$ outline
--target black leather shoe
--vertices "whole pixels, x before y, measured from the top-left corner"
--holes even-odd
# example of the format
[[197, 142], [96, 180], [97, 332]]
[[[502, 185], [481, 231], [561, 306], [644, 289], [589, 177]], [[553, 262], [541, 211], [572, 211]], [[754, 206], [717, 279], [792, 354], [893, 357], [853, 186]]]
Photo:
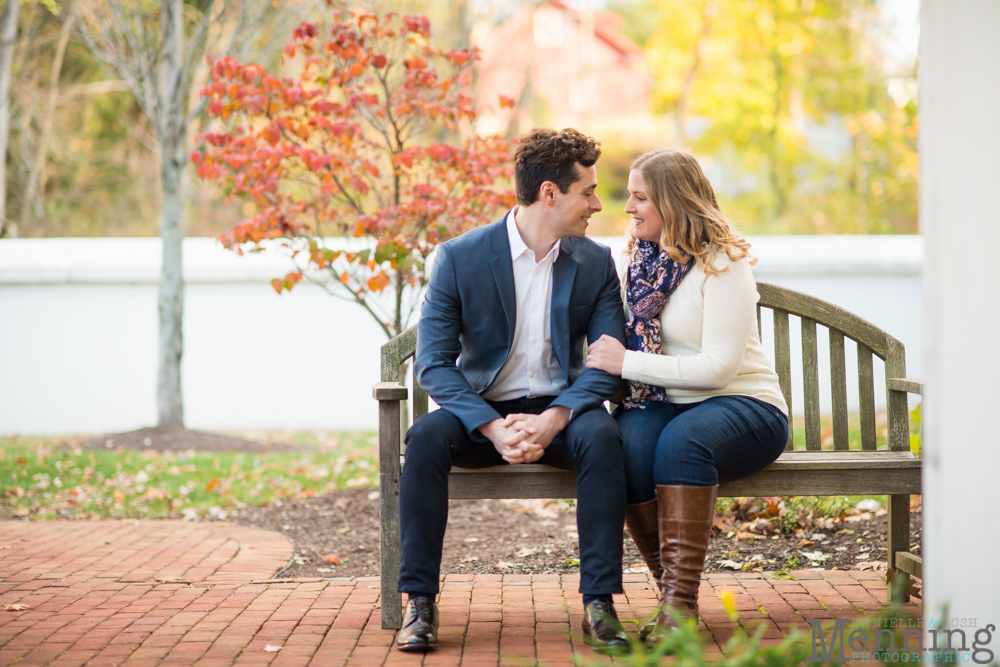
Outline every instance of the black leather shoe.
[[409, 600], [404, 610], [403, 617], [403, 626], [399, 632], [397, 639], [398, 650], [412, 652], [426, 652], [434, 649], [438, 646], [437, 633], [439, 619], [437, 606], [433, 599], [428, 597], [417, 597]]
[[622, 652], [628, 649], [629, 645], [628, 639], [618, 618], [612, 602], [608, 600], [597, 600], [592, 602], [585, 607], [583, 622], [584, 641], [596, 651], [604, 653], [613, 653]]

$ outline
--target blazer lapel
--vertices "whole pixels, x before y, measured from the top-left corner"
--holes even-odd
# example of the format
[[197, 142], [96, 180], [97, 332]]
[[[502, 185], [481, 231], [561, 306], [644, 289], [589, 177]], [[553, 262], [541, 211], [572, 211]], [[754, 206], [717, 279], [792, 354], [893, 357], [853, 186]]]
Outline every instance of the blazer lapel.
[[493, 238], [493, 250], [496, 255], [491, 262], [491, 267], [508, 325], [508, 336], [507, 345], [508, 351], [512, 344], [516, 321], [516, 298], [510, 246], [504, 217], [499, 224], [495, 224]]
[[553, 266], [553, 277], [551, 307], [551, 331], [553, 348], [557, 359], [568, 381], [570, 368], [570, 343], [569, 304], [578, 264], [572, 254], [572, 242], [567, 238], [561, 242], [558, 259]]

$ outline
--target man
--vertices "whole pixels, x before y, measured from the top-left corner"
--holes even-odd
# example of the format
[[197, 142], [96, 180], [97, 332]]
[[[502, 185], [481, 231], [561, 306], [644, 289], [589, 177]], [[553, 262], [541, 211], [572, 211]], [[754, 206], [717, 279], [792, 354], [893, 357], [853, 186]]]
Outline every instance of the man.
[[591, 214], [600, 211], [595, 164], [601, 152], [596, 142], [573, 129], [560, 131], [534, 130], [520, 139], [514, 158], [518, 206], [497, 222], [468, 232], [439, 246], [419, 323], [414, 370], [419, 383], [441, 408], [417, 419], [407, 433], [405, 459], [400, 485], [400, 506], [402, 558], [398, 590], [409, 595], [397, 646], [404, 651], [424, 651], [436, 648], [438, 617], [435, 603], [448, 507], [448, 473], [453, 464], [465, 467], [541, 463], [577, 470], [580, 548], [585, 640], [601, 651], [628, 646], [610, 595], [621, 592], [622, 539], [625, 504], [624, 465], [619, 429], [602, 405], [620, 386], [620, 378], [584, 366], [584, 345], [606, 334], [623, 341], [623, 314], [619, 282], [609, 250], [583, 237]]

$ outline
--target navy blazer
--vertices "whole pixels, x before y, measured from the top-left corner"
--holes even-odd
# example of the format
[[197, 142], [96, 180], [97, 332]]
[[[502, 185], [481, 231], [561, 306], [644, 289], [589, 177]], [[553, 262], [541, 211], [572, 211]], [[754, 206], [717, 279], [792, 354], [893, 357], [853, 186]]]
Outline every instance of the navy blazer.
[[[419, 322], [414, 368], [418, 382], [438, 405], [457, 416], [469, 432], [500, 416], [480, 395], [492, 385], [506, 360], [512, 344], [515, 327], [515, 290], [511, 254], [505, 219], [469, 231], [438, 246]], [[563, 238], [553, 267], [551, 309], [551, 342], [556, 358], [565, 375], [568, 386], [552, 403], [579, 412], [597, 407], [615, 393], [622, 380], [604, 371], [585, 368], [585, 344], [607, 334], [624, 343], [624, 318], [619, 279], [609, 249], [585, 238]]]

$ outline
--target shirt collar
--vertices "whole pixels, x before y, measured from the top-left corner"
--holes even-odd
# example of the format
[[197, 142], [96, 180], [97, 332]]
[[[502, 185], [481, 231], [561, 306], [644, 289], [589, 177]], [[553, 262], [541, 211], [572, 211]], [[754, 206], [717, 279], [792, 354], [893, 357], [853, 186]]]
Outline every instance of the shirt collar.
[[[517, 227], [515, 220], [515, 212], [518, 207], [514, 207], [508, 213], [506, 217], [506, 224], [511, 253], [512, 260], [516, 260], [529, 249], [523, 240]], [[559, 238], [551, 248], [548, 254], [552, 254], [552, 261], [554, 262], [558, 259], [561, 242]]]

